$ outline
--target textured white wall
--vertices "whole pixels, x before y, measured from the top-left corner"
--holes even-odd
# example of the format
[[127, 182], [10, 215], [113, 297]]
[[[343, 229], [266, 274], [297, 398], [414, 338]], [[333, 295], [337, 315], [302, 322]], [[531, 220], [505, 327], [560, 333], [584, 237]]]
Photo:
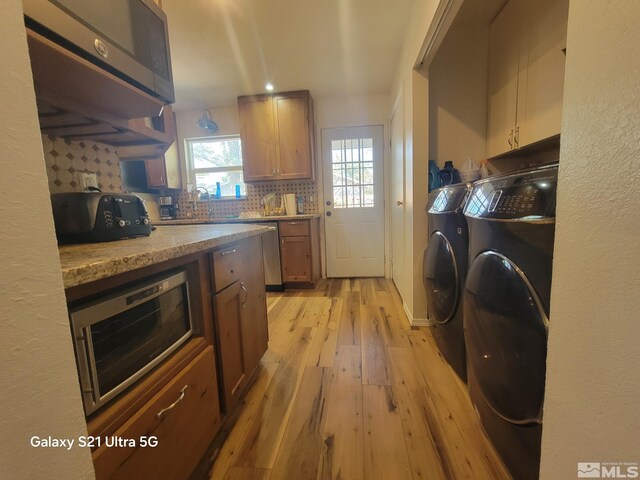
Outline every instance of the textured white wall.
[[0, 478], [7, 479], [89, 479], [94, 477], [89, 449], [31, 448], [29, 441], [32, 435], [73, 438], [86, 432], [57, 251], [41, 140], [38, 123], [20, 0], [4, 1], [0, 17], [0, 64], [2, 68], [0, 83], [2, 113], [0, 120], [0, 166], [4, 174], [0, 176], [0, 189], [3, 199], [0, 205], [0, 321]]
[[572, 1], [570, 5], [556, 235], [542, 454], [541, 475], [543, 479], [577, 478], [576, 462], [640, 462], [640, 302], [640, 68], [640, 3], [636, 0]]

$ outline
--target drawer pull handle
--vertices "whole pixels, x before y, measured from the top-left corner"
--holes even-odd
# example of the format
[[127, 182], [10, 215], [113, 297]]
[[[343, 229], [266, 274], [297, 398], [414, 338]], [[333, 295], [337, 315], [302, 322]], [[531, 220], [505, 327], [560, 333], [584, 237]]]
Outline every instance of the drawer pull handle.
[[297, 221], [293, 222], [288, 222], [289, 225], [298, 225], [302, 223], [300, 222]]
[[234, 247], [233, 249], [221, 252], [221, 254], [219, 255], [223, 256], [234, 253], [236, 253], [237, 250]]
[[156, 416], [158, 420], [162, 418], [163, 414], [170, 410], [174, 408], [184, 399], [186, 391], [189, 385], [185, 385], [180, 391], [180, 395], [177, 400], [172, 403], [172, 404], [158, 412]]

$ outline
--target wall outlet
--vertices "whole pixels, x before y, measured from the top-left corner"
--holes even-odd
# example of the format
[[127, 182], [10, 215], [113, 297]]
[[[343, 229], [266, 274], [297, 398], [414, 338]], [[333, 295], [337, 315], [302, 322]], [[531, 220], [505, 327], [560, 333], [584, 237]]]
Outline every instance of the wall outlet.
[[81, 191], [86, 191], [89, 187], [93, 187], [98, 188], [98, 181], [96, 173], [89, 173], [79, 172], [79, 184]]

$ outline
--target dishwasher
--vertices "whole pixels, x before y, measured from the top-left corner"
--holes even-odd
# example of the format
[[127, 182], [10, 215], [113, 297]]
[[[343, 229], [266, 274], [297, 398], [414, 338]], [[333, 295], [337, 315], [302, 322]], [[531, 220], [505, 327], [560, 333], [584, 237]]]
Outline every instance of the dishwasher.
[[278, 222], [258, 222], [262, 225], [274, 228], [262, 236], [263, 254], [263, 258], [265, 277], [266, 291], [280, 291], [284, 290], [282, 279], [280, 253]]

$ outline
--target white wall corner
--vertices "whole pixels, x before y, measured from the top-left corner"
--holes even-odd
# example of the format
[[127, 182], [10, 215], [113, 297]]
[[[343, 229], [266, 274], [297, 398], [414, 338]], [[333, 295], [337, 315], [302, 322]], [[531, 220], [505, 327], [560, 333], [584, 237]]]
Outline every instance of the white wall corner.
[[431, 326], [432, 322], [426, 318], [415, 318], [409, 308], [406, 302], [403, 302], [403, 309], [408, 320], [410, 327], [418, 327]]

